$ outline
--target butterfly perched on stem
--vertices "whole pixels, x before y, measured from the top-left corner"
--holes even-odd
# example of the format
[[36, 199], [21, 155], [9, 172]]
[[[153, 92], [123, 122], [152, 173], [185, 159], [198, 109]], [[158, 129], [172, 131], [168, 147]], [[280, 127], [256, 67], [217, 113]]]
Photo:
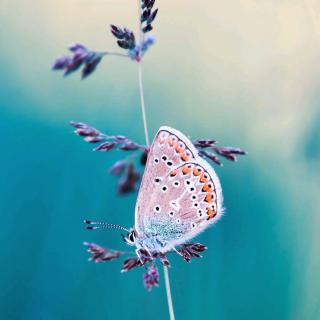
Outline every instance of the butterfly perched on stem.
[[176, 247], [184, 245], [189, 240], [196, 236], [221, 217], [223, 210], [222, 204], [223, 200], [220, 182], [213, 168], [201, 157], [191, 141], [180, 132], [172, 128], [164, 126], [158, 130], [150, 149], [135, 208], [135, 220], [134, 227], [130, 229], [124, 239], [126, 243], [136, 247], [137, 258], [147, 261], [172, 251], [182, 255]]

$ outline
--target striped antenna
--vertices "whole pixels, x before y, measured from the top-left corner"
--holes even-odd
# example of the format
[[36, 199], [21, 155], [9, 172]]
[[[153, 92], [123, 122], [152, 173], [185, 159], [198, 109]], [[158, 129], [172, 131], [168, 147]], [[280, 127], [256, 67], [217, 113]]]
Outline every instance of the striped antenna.
[[129, 232], [129, 230], [121, 226], [114, 224], [104, 222], [100, 222], [88, 220], [84, 220], [84, 223], [88, 225], [86, 228], [89, 230], [104, 229], [113, 229], [122, 230], [128, 232]]

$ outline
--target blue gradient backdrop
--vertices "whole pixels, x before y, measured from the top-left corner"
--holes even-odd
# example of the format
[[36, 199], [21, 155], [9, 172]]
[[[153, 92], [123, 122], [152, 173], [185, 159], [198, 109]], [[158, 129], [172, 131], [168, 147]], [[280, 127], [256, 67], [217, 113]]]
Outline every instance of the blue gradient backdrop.
[[[144, 66], [147, 112], [151, 134], [155, 133], [160, 125], [170, 125], [193, 137], [216, 138], [223, 145], [239, 146], [250, 152], [236, 164], [225, 162], [225, 167], [217, 169], [224, 190], [226, 211], [225, 218], [197, 239], [210, 247], [204, 258], [187, 265], [179, 258], [172, 257], [171, 282], [177, 319], [271, 319], [316, 320], [320, 318], [319, 194], [320, 128], [319, 64], [320, 8], [316, 1], [201, 1], [180, 1], [158, 0], [160, 11], [155, 26], [156, 44], [146, 56]], [[107, 174], [107, 169], [120, 155], [117, 151], [106, 154], [90, 153], [90, 146], [74, 136], [67, 122], [73, 120], [87, 122], [109, 133], [121, 133], [144, 142], [138, 94], [137, 66], [129, 61], [108, 57], [93, 76], [81, 82], [77, 74], [63, 80], [60, 74], [51, 72], [50, 66], [54, 58], [64, 53], [67, 45], [78, 40], [92, 48], [118, 50], [107, 26], [114, 23], [136, 29], [137, 13], [136, 0], [74, 0], [68, 1], [0, 0], [0, 106], [1, 158], [0, 203], [1, 227], [0, 318], [13, 320], [100, 319], [168, 319], [163, 278], [160, 286], [151, 293], [146, 292], [141, 283], [141, 269], [120, 275], [120, 261], [104, 264], [88, 263], [82, 240], [93, 241], [112, 248], [125, 248], [117, 231], [89, 233], [82, 225], [83, 218], [94, 218], [129, 226], [133, 224], [136, 194], [120, 199], [115, 192], [116, 181]]]

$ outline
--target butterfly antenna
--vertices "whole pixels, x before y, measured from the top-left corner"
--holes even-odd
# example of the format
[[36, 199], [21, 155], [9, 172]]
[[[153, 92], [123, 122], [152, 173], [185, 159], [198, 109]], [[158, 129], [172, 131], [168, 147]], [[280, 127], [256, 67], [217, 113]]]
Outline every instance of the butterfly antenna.
[[123, 227], [119, 225], [104, 222], [100, 222], [88, 220], [84, 220], [84, 223], [88, 225], [87, 226], [86, 228], [89, 230], [104, 229], [113, 229], [122, 230], [128, 232], [130, 231], [128, 229]]

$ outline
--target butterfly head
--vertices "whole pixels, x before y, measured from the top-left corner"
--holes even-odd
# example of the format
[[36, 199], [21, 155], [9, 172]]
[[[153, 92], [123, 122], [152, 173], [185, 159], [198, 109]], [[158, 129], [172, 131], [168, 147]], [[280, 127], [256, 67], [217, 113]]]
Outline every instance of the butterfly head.
[[137, 233], [136, 232], [132, 227], [125, 236], [124, 234], [123, 237], [123, 238], [126, 243], [127, 244], [131, 246], [135, 246], [136, 244]]

